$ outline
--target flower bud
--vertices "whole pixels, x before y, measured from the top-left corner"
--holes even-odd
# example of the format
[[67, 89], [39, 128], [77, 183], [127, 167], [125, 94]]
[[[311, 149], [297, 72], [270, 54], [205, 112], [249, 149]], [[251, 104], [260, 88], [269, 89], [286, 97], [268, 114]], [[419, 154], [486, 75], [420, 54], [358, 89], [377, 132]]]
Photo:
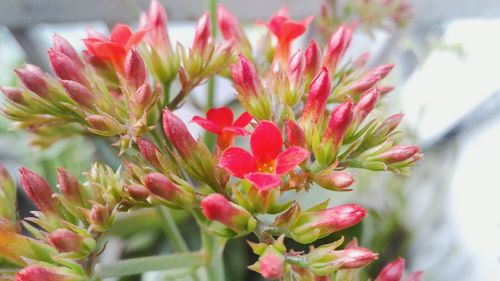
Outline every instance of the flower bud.
[[86, 87], [79, 83], [75, 81], [69, 80], [61, 80], [61, 83], [71, 99], [72, 99], [78, 104], [88, 108], [92, 107], [95, 101], [95, 98], [92, 93], [90, 93]]
[[83, 246], [83, 238], [79, 235], [69, 230], [60, 228], [49, 234], [48, 239], [51, 245], [53, 245], [58, 251], [63, 253], [66, 252], [76, 252], [80, 250]]
[[197, 146], [197, 142], [191, 135], [183, 121], [172, 112], [166, 108], [163, 112], [163, 126], [165, 134], [182, 158], [185, 159], [189, 158], [193, 151]]
[[195, 34], [194, 41], [192, 46], [192, 50], [201, 54], [204, 52], [209, 42], [211, 34], [211, 25], [210, 16], [208, 12], [205, 12], [200, 18], [197, 23], [195, 29]]
[[22, 90], [17, 88], [9, 87], [1, 87], [0, 85], [0, 90], [5, 96], [8, 99], [12, 102], [19, 104], [24, 104], [24, 100]]
[[122, 130], [123, 129], [120, 123], [111, 117], [99, 115], [90, 115], [86, 117], [86, 120], [89, 124], [94, 129], [93, 131], [94, 133], [106, 136], [113, 136], [119, 134]]
[[110, 222], [110, 212], [109, 208], [106, 207], [99, 204], [95, 204], [90, 211], [90, 213], [88, 219], [89, 223], [93, 224], [96, 228], [97, 227], [98, 231], [104, 231], [104, 229]]
[[352, 38], [352, 32], [350, 28], [345, 26], [346, 25], [341, 25], [330, 38], [328, 43], [328, 47], [325, 55], [323, 63], [328, 69], [332, 77], [335, 73], [336, 68], [346, 50], [349, 46]]
[[40, 280], [47, 281], [77, 281], [81, 279], [80, 277], [72, 277], [58, 272], [58, 268], [52, 267], [48, 268], [36, 265], [32, 265], [23, 269], [16, 273], [15, 278], [16, 281], [42, 281]]
[[399, 281], [402, 279], [404, 271], [405, 261], [404, 259], [400, 257], [396, 260], [386, 265], [379, 274], [375, 280], [376, 281]]
[[411, 273], [407, 276], [406, 281], [422, 281], [423, 279], [424, 272], [422, 271], [418, 271]]
[[395, 88], [391, 86], [379, 86], [378, 89], [379, 89], [380, 95], [384, 95], [390, 92]]
[[369, 72], [370, 75], [379, 79], [377, 80], [381, 80], [387, 76], [394, 67], [394, 64], [386, 64], [378, 66]]
[[218, 5], [216, 14], [217, 18], [218, 25], [222, 35], [226, 41], [230, 41], [234, 42], [241, 51], [246, 54], [250, 53], [251, 47], [249, 42], [236, 16], [235, 16], [228, 10], [222, 5]]
[[129, 50], [127, 54], [125, 59], [124, 70], [124, 75], [127, 82], [130, 85], [135, 89], [136, 89], [143, 85], [146, 81], [146, 75], [147, 71], [143, 60], [141, 56], [137, 50], [134, 48]]
[[153, 94], [150, 87], [146, 82], [145, 84], [144, 84], [138, 88], [135, 94], [135, 101], [140, 108], [143, 109], [147, 108], [148, 106], [152, 104], [153, 100]]
[[315, 40], [312, 40], [309, 45], [305, 51], [305, 67], [304, 74], [310, 79], [312, 79], [316, 74], [320, 68], [321, 64], [321, 51]]
[[369, 74], [366, 75], [352, 84], [348, 86], [347, 91], [355, 95], [357, 95], [365, 92], [371, 88], [380, 80], [377, 76], [373, 76]]
[[374, 88], [363, 94], [354, 108], [354, 118], [353, 123], [357, 126], [359, 126], [365, 119], [369, 113], [373, 110], [377, 103], [380, 95], [379, 94], [379, 90], [378, 88]]
[[189, 208], [194, 199], [194, 195], [193, 192], [175, 184], [162, 174], [158, 173], [150, 173], [143, 178], [144, 184], [145, 186], [151, 193], [173, 205], [174, 207]]
[[48, 97], [48, 86], [46, 81], [44, 72], [38, 67], [30, 64], [26, 64], [24, 68], [22, 68], [15, 70], [16, 75], [21, 81], [24, 86], [29, 90], [41, 97], [44, 98]]
[[268, 252], [260, 258], [259, 266], [261, 275], [265, 278], [270, 280], [277, 279], [281, 277], [283, 273], [285, 260], [283, 255], [278, 255], [272, 252]]
[[287, 70], [287, 74], [290, 84], [296, 88], [302, 77], [305, 67], [305, 59], [301, 49], [298, 49], [292, 56], [289, 61], [288, 69]]
[[373, 158], [370, 158], [370, 160], [375, 160], [384, 162], [386, 164], [391, 164], [410, 160], [413, 161], [417, 160], [421, 158], [420, 149], [419, 147], [412, 145], [398, 145], [393, 147], [387, 151]]
[[306, 143], [306, 140], [304, 132], [300, 126], [295, 122], [291, 120], [286, 120], [285, 123], [286, 147], [297, 146], [301, 147], [305, 147]]
[[364, 68], [369, 60], [370, 58], [370, 53], [368, 52], [366, 52], [362, 54], [355, 59], [354, 63], [353, 63], [356, 68]]
[[318, 75], [314, 79], [311, 83], [309, 95], [305, 104], [301, 121], [308, 121], [316, 124], [324, 112], [327, 101], [332, 89], [332, 86], [327, 67], [323, 67]]
[[129, 194], [131, 198], [137, 201], [141, 201], [146, 200], [151, 193], [144, 187], [140, 185], [130, 185], [125, 188], [125, 191]]
[[168, 19], [167, 11], [165, 9], [159, 1], [160, 0], [153, 0], [150, 4], [147, 17], [148, 22], [152, 39], [153, 39], [153, 45], [156, 47], [166, 47], [170, 48], [170, 41], [168, 36], [168, 32], [166, 28], [167, 23]]
[[81, 186], [77, 178], [73, 175], [61, 167], [57, 169], [57, 181], [59, 185], [59, 188], [66, 199], [73, 203], [82, 204], [83, 200], [81, 190]]
[[345, 172], [328, 172], [326, 173], [320, 173], [314, 176], [314, 180], [317, 184], [326, 189], [334, 191], [351, 191], [347, 188], [352, 185], [355, 181], [354, 177], [350, 174]]
[[343, 143], [344, 138], [353, 118], [352, 107], [354, 106], [350, 100], [335, 107], [332, 112], [330, 118], [328, 125], [322, 139], [320, 146], [314, 149], [322, 152], [321, 157], [318, 153], [318, 163], [329, 165], [334, 162], [337, 155]]
[[43, 212], [51, 213], [55, 213], [55, 202], [53, 198], [52, 199], [53, 192], [51, 188], [47, 182], [42, 177], [30, 170], [23, 167], [19, 169], [21, 176], [21, 184], [26, 194], [39, 210]]
[[376, 145], [382, 142], [388, 136], [393, 132], [394, 132], [401, 122], [405, 114], [399, 113], [398, 114], [394, 114], [385, 119], [379, 127], [373, 132], [369, 138], [369, 140], [370, 144], [375, 145]]
[[301, 214], [296, 222], [291, 226], [290, 231], [293, 239], [300, 243], [307, 244], [313, 242], [318, 239], [326, 236], [334, 232], [350, 227], [359, 223], [366, 216], [366, 210], [360, 206], [355, 204], [348, 204], [317, 211], [307, 211]]
[[70, 59], [71, 59], [73, 63], [81, 67], [83, 67], [84, 66], [77, 52], [74, 48], [67, 40], [60, 36], [54, 33], [53, 38], [53, 49], [56, 51], [61, 53], [65, 55]]
[[137, 144], [140, 152], [143, 157], [156, 168], [160, 170], [161, 170], [161, 165], [160, 161], [157, 156], [160, 152], [156, 145], [152, 142], [144, 138], [138, 138], [137, 140]]
[[81, 68], [76, 64], [66, 55], [53, 49], [49, 49], [48, 53], [51, 66], [54, 71], [59, 78], [63, 80], [70, 80], [75, 81], [83, 85], [87, 85], [88, 83]]
[[210, 220], [214, 220], [219, 222], [239, 234], [253, 231], [256, 226], [256, 221], [248, 211], [238, 205], [231, 202], [222, 195], [217, 193], [213, 193], [204, 198], [201, 203], [204, 215]]

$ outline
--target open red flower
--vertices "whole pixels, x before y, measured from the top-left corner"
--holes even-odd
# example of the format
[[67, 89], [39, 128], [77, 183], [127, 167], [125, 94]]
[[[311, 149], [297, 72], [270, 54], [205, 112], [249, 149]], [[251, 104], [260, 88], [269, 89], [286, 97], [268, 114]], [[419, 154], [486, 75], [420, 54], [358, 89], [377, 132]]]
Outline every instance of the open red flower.
[[277, 13], [273, 14], [270, 20], [266, 25], [271, 32], [277, 37], [278, 43], [275, 56], [284, 67], [288, 61], [289, 54], [291, 42], [295, 39], [303, 34], [306, 30], [309, 23], [313, 20], [312, 16], [306, 18], [301, 21], [295, 21], [290, 19], [289, 11], [287, 7], [282, 7]]
[[147, 30], [139, 30], [135, 34], [127, 24], [117, 24], [113, 29], [109, 37], [109, 38], [94, 30], [89, 30], [88, 38], [83, 40], [89, 52], [93, 55], [101, 59], [112, 63], [115, 68], [118, 72], [123, 73], [123, 66], [126, 55], [129, 50], [141, 42]]
[[228, 170], [231, 175], [240, 178], [244, 178], [252, 182], [259, 191], [266, 191], [281, 184], [281, 181], [279, 176], [290, 172], [299, 164], [309, 157], [309, 152], [304, 148], [297, 146], [291, 146], [282, 152], [283, 142], [282, 134], [279, 129], [274, 123], [267, 121], [262, 121], [255, 129], [250, 138], [250, 143], [252, 154], [239, 147], [228, 147], [222, 154], [219, 162], [219, 166]]
[[242, 114], [233, 122], [234, 118], [232, 110], [228, 107], [221, 107], [219, 108], [213, 108], [207, 111], [207, 117], [205, 118], [198, 116], [193, 117], [192, 122], [196, 123], [208, 131], [217, 135], [218, 136], [217, 143], [220, 149], [225, 149], [233, 144], [236, 136], [245, 136], [248, 132], [243, 128], [250, 123], [253, 118], [247, 111]]

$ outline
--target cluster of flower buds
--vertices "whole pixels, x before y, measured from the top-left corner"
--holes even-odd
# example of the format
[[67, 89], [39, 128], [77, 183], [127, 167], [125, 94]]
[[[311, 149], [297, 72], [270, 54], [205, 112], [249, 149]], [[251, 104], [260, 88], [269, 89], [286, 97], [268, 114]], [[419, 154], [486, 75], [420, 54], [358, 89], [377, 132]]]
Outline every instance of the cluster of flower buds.
[[[86, 131], [113, 139], [123, 152], [128, 149], [138, 152], [121, 154], [125, 173], [116, 173], [108, 167], [96, 164], [87, 174], [87, 181], [84, 185], [63, 168], [58, 171], [59, 193], [55, 193], [44, 179], [28, 169], [21, 168], [21, 183], [27, 195], [38, 209], [30, 219], [24, 225], [34, 238], [21, 236], [12, 200], [16, 189], [7, 173], [0, 167], [0, 238], [10, 239], [17, 248], [0, 248], [0, 256], [24, 268], [17, 273], [19, 281], [44, 275], [45, 280], [86, 280], [81, 266], [96, 249], [96, 239], [111, 226], [117, 211], [160, 205], [189, 211], [206, 232], [227, 238], [255, 233], [261, 242], [250, 245], [259, 258], [250, 268], [261, 273], [264, 278], [275, 279], [290, 274], [309, 280], [322, 280], [337, 272], [361, 268], [376, 259], [377, 255], [353, 242], [339, 251], [341, 241], [311, 249], [307, 254], [295, 252], [284, 245], [285, 237], [302, 244], [309, 244], [360, 223], [368, 212], [356, 203], [329, 207], [328, 200], [304, 211], [289, 195], [318, 186], [331, 191], [348, 191], [355, 180], [347, 169], [353, 168], [404, 173], [422, 156], [417, 146], [398, 144], [401, 134], [396, 130], [404, 115], [395, 114], [382, 121], [369, 117], [378, 102], [391, 88], [377, 85], [394, 67], [389, 64], [365, 70], [366, 54], [350, 62], [344, 57], [351, 41], [353, 28], [342, 25], [330, 36], [328, 44], [322, 48], [312, 40], [305, 49], [292, 50], [292, 42], [306, 31], [312, 16], [299, 22], [291, 19], [286, 8], [277, 12], [266, 25], [268, 29], [266, 53], [270, 50], [268, 64], [259, 62], [235, 16], [222, 6], [217, 9], [217, 20], [224, 40], [214, 39], [209, 14], [205, 13], [196, 24], [194, 41], [189, 51], [179, 44], [174, 52], [166, 29], [167, 13], [157, 0], [153, 0], [148, 13], [141, 16], [140, 29], [135, 33], [127, 25], [119, 24], [106, 36], [92, 30], [84, 41], [87, 49], [81, 57], [64, 38], [55, 35], [53, 48], [48, 53], [56, 77], [52, 77], [35, 66], [28, 65], [16, 71], [21, 83], [20, 88], [0, 88], [8, 99], [3, 111], [8, 118], [37, 135], [38, 145], [47, 145], [65, 136]], [[192, 121], [217, 137], [216, 147], [212, 151], [200, 138], [196, 139], [175, 112], [195, 86], [219, 74], [230, 78], [244, 112], [237, 118], [229, 106], [208, 109], [205, 117], [193, 116]], [[170, 85], [177, 81], [181, 91], [171, 100]], [[259, 215], [267, 215], [273, 223], [263, 222]], [[388, 269], [380, 276], [388, 276], [397, 269]], [[237, 138], [249, 141], [247, 147], [241, 142]]]
[[[9, 244], [3, 244], [0, 248], [0, 257], [17, 266], [26, 267], [16, 274], [16, 280], [89, 280], [82, 265], [98, 250], [96, 239], [111, 226], [117, 209], [122, 188], [120, 175], [114, 172], [108, 167], [96, 164], [87, 174], [87, 180], [86, 184], [81, 184], [74, 175], [61, 168], [57, 171], [57, 178], [59, 193], [54, 192], [46, 180], [34, 172], [26, 168], [20, 168], [20, 179], [22, 188], [27, 196], [39, 211], [32, 211], [33, 217], [24, 219], [22, 225], [32, 238], [21, 233], [20, 223], [16, 216], [15, 186], [4, 168], [0, 168], [0, 190], [2, 205], [0, 216], [0, 235], [2, 241], [9, 241]], [[8, 197], [10, 202], [5, 201]]]

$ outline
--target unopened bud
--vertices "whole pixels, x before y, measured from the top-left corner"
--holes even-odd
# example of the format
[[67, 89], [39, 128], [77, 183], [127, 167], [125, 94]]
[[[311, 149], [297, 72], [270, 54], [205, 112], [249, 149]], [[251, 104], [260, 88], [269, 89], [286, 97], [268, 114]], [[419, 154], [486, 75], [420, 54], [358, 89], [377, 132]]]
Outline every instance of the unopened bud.
[[380, 80], [377, 76], [373, 76], [369, 74], [368, 74], [356, 81], [351, 85], [347, 88], [347, 91], [352, 93], [356, 95], [359, 94], [363, 93], [370, 89]]
[[36, 265], [32, 265], [23, 269], [16, 273], [15, 278], [16, 281], [42, 281], [40, 280], [47, 281], [74, 281], [78, 280], [78, 279], [67, 276], [61, 273], [57, 272], [57, 268], [48, 268]]
[[146, 139], [142, 138], [138, 138], [137, 140], [137, 144], [140, 152], [143, 157], [156, 168], [161, 170], [161, 165], [160, 161], [157, 156], [160, 152], [156, 145], [152, 142]]
[[423, 280], [424, 272], [422, 271], [411, 272], [406, 278], [406, 281], [421, 281]]
[[194, 41], [192, 46], [192, 50], [196, 52], [203, 53], [205, 50], [209, 42], [211, 34], [211, 25], [210, 16], [208, 12], [206, 12], [201, 16], [196, 25], [195, 30], [195, 34]]
[[130, 185], [125, 188], [125, 191], [129, 194], [132, 199], [139, 201], [145, 200], [151, 193], [144, 187], [140, 185]]
[[231, 202], [219, 193], [215, 193], [209, 195], [202, 200], [201, 205], [204, 214], [208, 219], [217, 221], [239, 234], [253, 231], [256, 226], [256, 220], [252, 217], [250, 213], [238, 205]]
[[90, 115], [86, 117], [86, 121], [90, 124], [90, 126], [96, 130], [101, 134], [110, 136], [118, 134], [121, 130], [121, 124], [117, 121], [111, 118], [112, 117], [107, 117], [100, 115]]
[[153, 101], [153, 95], [151, 91], [151, 89], [149, 85], [145, 83], [146, 84], [144, 84], [138, 88], [135, 94], [135, 100], [138, 105], [143, 109], [148, 107]]
[[22, 90], [17, 88], [9, 87], [0, 87], [0, 91], [4, 94], [6, 98], [15, 103], [20, 104], [24, 104], [24, 100], [22, 92]]
[[381, 65], [375, 68], [369, 72], [370, 75], [376, 77], [380, 80], [386, 77], [391, 71], [394, 67], [394, 64], [383, 64], [385, 65]]
[[82, 70], [79, 65], [75, 64], [69, 57], [64, 54], [53, 49], [49, 49], [48, 53], [51, 66], [54, 71], [59, 78], [63, 80], [70, 80], [78, 82], [81, 84], [86, 85], [88, 84], [88, 82], [84, 75]]
[[306, 143], [306, 140], [304, 132], [300, 126], [295, 122], [291, 120], [286, 120], [285, 124], [286, 146], [289, 147], [294, 146], [305, 147]]
[[143, 180], [145, 186], [151, 193], [160, 198], [166, 201], [176, 207], [191, 207], [190, 205], [193, 201], [194, 197], [193, 193], [181, 188], [175, 184], [162, 174], [158, 173], [152, 173], [145, 176]]
[[136, 89], [143, 85], [146, 81], [146, 73], [147, 73], [143, 58], [141, 56], [137, 50], [134, 48], [127, 53], [125, 60], [124, 69], [125, 80], [135, 89]]
[[378, 101], [380, 95], [379, 94], [379, 90], [378, 88], [374, 88], [363, 94], [354, 108], [354, 120], [353, 122], [357, 128], [365, 119], [370, 112], [374, 109]]
[[420, 155], [420, 148], [416, 146], [412, 145], [398, 145], [393, 147], [387, 151], [370, 160], [376, 160], [384, 162], [385, 164], [389, 164], [411, 160], [416, 160], [420, 158], [419, 153]]
[[258, 95], [258, 92], [261, 91], [262, 85], [256, 70], [252, 63], [244, 56], [240, 54], [237, 63], [231, 66], [231, 74], [233, 82], [238, 89], [240, 89], [239, 94], [244, 95]]
[[222, 5], [218, 5], [216, 14], [219, 27], [222, 35], [226, 41], [231, 41], [235, 42], [238, 46], [246, 51], [250, 51], [250, 45], [244, 33], [236, 16], [234, 15]]
[[325, 56], [323, 64], [326, 65], [331, 75], [334, 76], [336, 68], [340, 60], [349, 46], [352, 38], [352, 31], [347, 26], [341, 25], [333, 34], [330, 38], [328, 43], [328, 47]]
[[288, 69], [287, 70], [287, 75], [290, 83], [295, 89], [299, 83], [301, 78], [302, 78], [305, 67], [305, 59], [301, 49], [298, 49], [292, 56], [289, 61]]
[[284, 260], [283, 255], [278, 255], [272, 252], [268, 252], [262, 256], [259, 260], [259, 266], [261, 275], [265, 278], [271, 280], [278, 279], [283, 275], [285, 258]]
[[178, 117], [174, 113], [167, 109], [163, 110], [163, 126], [165, 134], [182, 158], [187, 159], [195, 151], [193, 151], [197, 146], [196, 140], [191, 135], [183, 121]]
[[51, 245], [52, 245], [60, 252], [76, 252], [81, 250], [83, 242], [83, 238], [79, 235], [69, 230], [65, 229], [58, 229], [53, 232], [49, 234], [48, 239]]
[[61, 53], [65, 55], [73, 61], [73, 62], [83, 68], [83, 64], [77, 52], [74, 48], [67, 40], [60, 36], [54, 33], [53, 38], [53, 49], [56, 51]]
[[62, 168], [57, 168], [57, 181], [59, 185], [59, 188], [66, 199], [73, 203], [77, 203], [79, 204], [83, 203], [82, 200], [81, 186], [77, 178], [66, 170]]
[[61, 83], [71, 99], [72, 99], [78, 104], [88, 108], [92, 107], [95, 101], [95, 99], [92, 93], [90, 93], [86, 87], [79, 83], [75, 81], [69, 80], [61, 80]]
[[399, 281], [402, 279], [404, 271], [405, 261], [403, 258], [398, 258], [398, 259], [386, 265], [381, 271], [375, 280], [376, 281]]
[[38, 67], [33, 65], [28, 64], [23, 68], [18, 69], [14, 71], [25, 87], [39, 96], [43, 98], [48, 97], [48, 86], [46, 81], [44, 72]]
[[305, 51], [305, 67], [304, 74], [310, 78], [308, 79], [312, 79], [316, 74], [320, 68], [321, 64], [321, 51], [315, 40], [312, 40], [309, 45]]
[[104, 226], [108, 224], [109, 224], [110, 214], [109, 208], [106, 207], [99, 204], [95, 204], [92, 208], [90, 212], [89, 222], [94, 225], [97, 226]]
[[303, 111], [302, 120], [309, 120], [314, 123], [316, 123], [322, 115], [325, 109], [326, 104], [329, 96], [331, 92], [332, 86], [327, 67], [323, 67], [319, 73], [314, 79], [311, 83], [308, 97]]
[[348, 191], [351, 189], [346, 189], [350, 186], [356, 181], [353, 175], [345, 172], [329, 172], [327, 173], [321, 173], [314, 176], [314, 181], [319, 185], [324, 188], [329, 190], [340, 191]]
[[40, 211], [44, 212], [55, 213], [55, 202], [53, 198], [52, 199], [53, 192], [51, 188], [47, 182], [41, 176], [26, 168], [23, 167], [19, 169], [21, 176], [21, 184], [26, 194], [35, 205]]

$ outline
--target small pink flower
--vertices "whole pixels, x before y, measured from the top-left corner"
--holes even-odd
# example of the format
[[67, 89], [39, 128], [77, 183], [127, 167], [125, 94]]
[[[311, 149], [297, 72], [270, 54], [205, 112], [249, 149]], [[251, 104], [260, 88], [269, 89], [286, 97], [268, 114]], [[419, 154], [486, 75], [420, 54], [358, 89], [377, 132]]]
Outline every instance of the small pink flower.
[[270, 121], [262, 121], [255, 129], [250, 138], [250, 143], [252, 154], [239, 147], [228, 147], [222, 154], [220, 159], [219, 166], [229, 171], [233, 176], [246, 179], [253, 183], [259, 191], [265, 191], [275, 187], [281, 184], [280, 175], [286, 174], [293, 170], [297, 165], [301, 163], [309, 157], [309, 152], [303, 148], [296, 146], [291, 146], [282, 152], [283, 142], [282, 135], [278, 127]]
[[198, 116], [193, 117], [192, 122], [196, 123], [208, 131], [217, 135], [218, 137], [217, 141], [219, 148], [223, 150], [232, 145], [236, 136], [243, 136], [247, 134], [247, 131], [243, 128], [250, 123], [253, 118], [249, 113], [245, 112], [242, 114], [233, 122], [234, 118], [233, 111], [228, 107], [221, 107], [219, 108], [213, 108], [207, 111], [207, 117], [203, 118]]
[[259, 266], [260, 272], [263, 277], [267, 279], [276, 279], [282, 276], [284, 268], [284, 258], [275, 254], [272, 252], [267, 252], [259, 261]]

